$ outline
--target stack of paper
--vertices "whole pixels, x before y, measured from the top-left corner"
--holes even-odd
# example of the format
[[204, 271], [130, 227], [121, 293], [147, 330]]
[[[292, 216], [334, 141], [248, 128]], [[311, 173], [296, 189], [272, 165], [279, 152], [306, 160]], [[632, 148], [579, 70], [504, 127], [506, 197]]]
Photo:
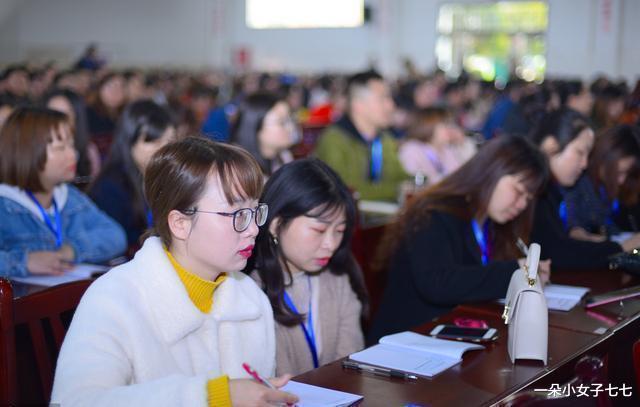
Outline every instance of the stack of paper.
[[569, 311], [570, 310], [581, 301], [582, 297], [590, 290], [586, 287], [573, 286], [554, 284], [549, 284], [545, 286], [544, 291], [547, 302], [548, 309], [550, 310]]
[[360, 362], [424, 376], [431, 377], [461, 362], [463, 354], [468, 350], [485, 349], [482, 345], [439, 339], [411, 332], [403, 332], [397, 334], [386, 336], [380, 339], [378, 344], [359, 352], [350, 355], [350, 359]]
[[353, 394], [329, 389], [292, 381], [290, 381], [279, 389], [299, 396], [299, 401], [295, 406], [304, 407], [345, 407], [350, 406], [362, 399], [363, 396]]
[[[544, 292], [547, 304], [549, 310], [558, 311], [569, 311], [579, 303], [583, 297], [590, 289], [586, 287], [574, 286], [555, 284], [547, 284], [544, 288]], [[505, 304], [505, 299], [501, 299], [497, 301], [501, 304]]]
[[14, 281], [29, 284], [48, 287], [70, 282], [91, 278], [94, 273], [106, 272], [110, 269], [105, 266], [86, 264], [76, 264], [72, 269], [60, 275], [55, 276], [43, 275], [32, 275], [25, 277], [10, 277]]

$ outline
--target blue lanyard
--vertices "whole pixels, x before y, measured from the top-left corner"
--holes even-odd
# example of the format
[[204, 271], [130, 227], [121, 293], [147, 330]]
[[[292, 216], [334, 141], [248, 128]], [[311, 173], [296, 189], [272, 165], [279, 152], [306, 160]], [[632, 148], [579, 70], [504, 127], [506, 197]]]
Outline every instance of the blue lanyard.
[[475, 238], [480, 248], [482, 264], [485, 265], [488, 263], [490, 255], [489, 251], [489, 247], [487, 239], [487, 230], [488, 223], [485, 223], [484, 230], [478, 224], [475, 219], [472, 222], [472, 226]]
[[149, 228], [153, 227], [153, 216], [151, 211], [149, 207], [145, 204], [145, 211], [147, 227]]
[[436, 171], [439, 175], [444, 175], [445, 171], [444, 165], [442, 163], [435, 152], [430, 149], [425, 150], [426, 155], [429, 160], [433, 165]]
[[379, 181], [382, 177], [383, 159], [383, 148], [382, 141], [380, 137], [378, 137], [372, 142], [371, 147], [371, 158], [370, 179], [375, 182]]
[[[307, 316], [307, 325], [303, 322], [300, 324], [303, 331], [312, 356], [314, 368], [320, 367], [319, 366], [315, 337], [313, 325], [312, 306], [312, 298], [311, 281], [308, 275], [307, 278], [309, 289], [309, 308]], [[300, 315], [300, 314], [289, 296], [285, 290], [284, 295], [284, 299], [286, 304], [295, 314]]]
[[[614, 222], [612, 218], [612, 216], [617, 214], [619, 212], [620, 208], [619, 200], [616, 197], [611, 203], [609, 207], [610, 211], [608, 215], [609, 215], [607, 221], [608, 224], [613, 224]], [[606, 204], [608, 203], [608, 197], [605, 190], [604, 186], [600, 186], [600, 193], [602, 201]]]
[[62, 244], [62, 234], [61, 217], [58, 209], [57, 204], [54, 198], [52, 198], [52, 203], [54, 211], [55, 227], [48, 214], [41, 205], [30, 190], [26, 192], [30, 198], [35, 204], [39, 210], [48, 229], [55, 235], [56, 241], [56, 248], [60, 248]]
[[566, 203], [563, 199], [563, 201], [561, 201], [558, 210], [558, 214], [560, 218], [565, 229], [566, 231], [568, 227], [568, 212]]

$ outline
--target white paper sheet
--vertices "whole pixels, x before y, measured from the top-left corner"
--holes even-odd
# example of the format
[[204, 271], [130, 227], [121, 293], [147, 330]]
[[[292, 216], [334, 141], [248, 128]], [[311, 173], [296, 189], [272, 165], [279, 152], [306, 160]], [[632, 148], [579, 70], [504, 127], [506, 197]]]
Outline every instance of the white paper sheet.
[[444, 340], [430, 337], [407, 331], [381, 338], [379, 344], [356, 353], [349, 355], [350, 359], [363, 363], [411, 373], [422, 376], [431, 377], [461, 362], [463, 353], [468, 350], [479, 349], [484, 349], [485, 346], [463, 342]]
[[548, 284], [544, 289], [546, 299], [549, 310], [565, 311], [569, 311], [579, 303], [584, 295], [590, 290], [586, 287], [573, 286], [554, 284]]
[[109, 270], [109, 268], [105, 266], [86, 264], [77, 264], [70, 270], [59, 276], [33, 275], [25, 277], [12, 277], [11, 280], [18, 282], [48, 287], [79, 280], [91, 278], [91, 275], [96, 272], [105, 272]]
[[[544, 289], [545, 296], [547, 303], [548, 309], [552, 311], [569, 311], [579, 303], [583, 297], [590, 289], [586, 287], [574, 286], [555, 284], [547, 284]], [[496, 300], [501, 304], [505, 304], [505, 299]]]
[[290, 381], [279, 390], [282, 390], [297, 395], [300, 401], [295, 405], [301, 407], [344, 407], [349, 406], [363, 398], [363, 396], [353, 394], [297, 382]]

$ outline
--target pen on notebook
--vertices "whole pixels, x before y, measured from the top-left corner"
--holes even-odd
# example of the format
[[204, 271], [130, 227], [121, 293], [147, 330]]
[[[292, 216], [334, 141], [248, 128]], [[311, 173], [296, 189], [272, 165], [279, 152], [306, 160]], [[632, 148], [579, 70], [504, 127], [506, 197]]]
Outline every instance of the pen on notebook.
[[[273, 384], [264, 378], [254, 369], [247, 363], [243, 363], [242, 366], [244, 369], [253, 379], [266, 386], [273, 390], [278, 390]], [[289, 406], [294, 406], [294, 404], [278, 404], [281, 405], [286, 406], [291, 407]]]
[[397, 370], [373, 366], [357, 362], [350, 360], [344, 360], [342, 363], [343, 368], [355, 370], [363, 372], [367, 372], [376, 375], [387, 377], [393, 377], [411, 380], [417, 380], [417, 376], [413, 375], [409, 373]]
[[250, 365], [246, 363], [243, 363], [242, 366], [247, 373], [255, 380], [264, 385], [270, 388], [270, 389], [277, 390], [277, 388], [267, 380], [260, 376], [258, 372], [250, 367]]
[[518, 238], [516, 242], [516, 244], [519, 249], [523, 254], [525, 257], [528, 256], [528, 248], [527, 246], [521, 238]]

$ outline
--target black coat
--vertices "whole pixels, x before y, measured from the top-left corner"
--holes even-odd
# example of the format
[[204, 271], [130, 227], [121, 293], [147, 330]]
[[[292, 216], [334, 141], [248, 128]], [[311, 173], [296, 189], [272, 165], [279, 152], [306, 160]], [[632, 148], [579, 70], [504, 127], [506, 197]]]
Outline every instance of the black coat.
[[425, 225], [411, 239], [406, 239], [391, 260], [388, 281], [382, 301], [368, 336], [369, 343], [375, 343], [381, 336], [410, 329], [446, 313], [461, 303], [492, 300], [505, 297], [511, 276], [518, 267], [517, 261], [490, 261], [486, 266], [482, 265], [480, 248], [475, 239], [471, 223], [444, 212], [432, 212]]
[[552, 181], [537, 201], [531, 238], [531, 242], [540, 243], [542, 251], [541, 259], [551, 259], [552, 270], [572, 270], [603, 269], [608, 266], [607, 256], [622, 251], [622, 247], [617, 243], [608, 241], [604, 242], [590, 242], [570, 238], [559, 213], [559, 208], [563, 198], [562, 193]]
[[133, 246], [138, 245], [140, 237], [147, 227], [145, 216], [135, 211], [134, 207], [132, 194], [129, 189], [125, 184], [125, 174], [119, 170], [115, 170], [108, 173], [102, 174], [92, 186], [89, 195], [94, 201], [98, 207], [119, 223], [124, 229], [127, 235], [128, 246]]

